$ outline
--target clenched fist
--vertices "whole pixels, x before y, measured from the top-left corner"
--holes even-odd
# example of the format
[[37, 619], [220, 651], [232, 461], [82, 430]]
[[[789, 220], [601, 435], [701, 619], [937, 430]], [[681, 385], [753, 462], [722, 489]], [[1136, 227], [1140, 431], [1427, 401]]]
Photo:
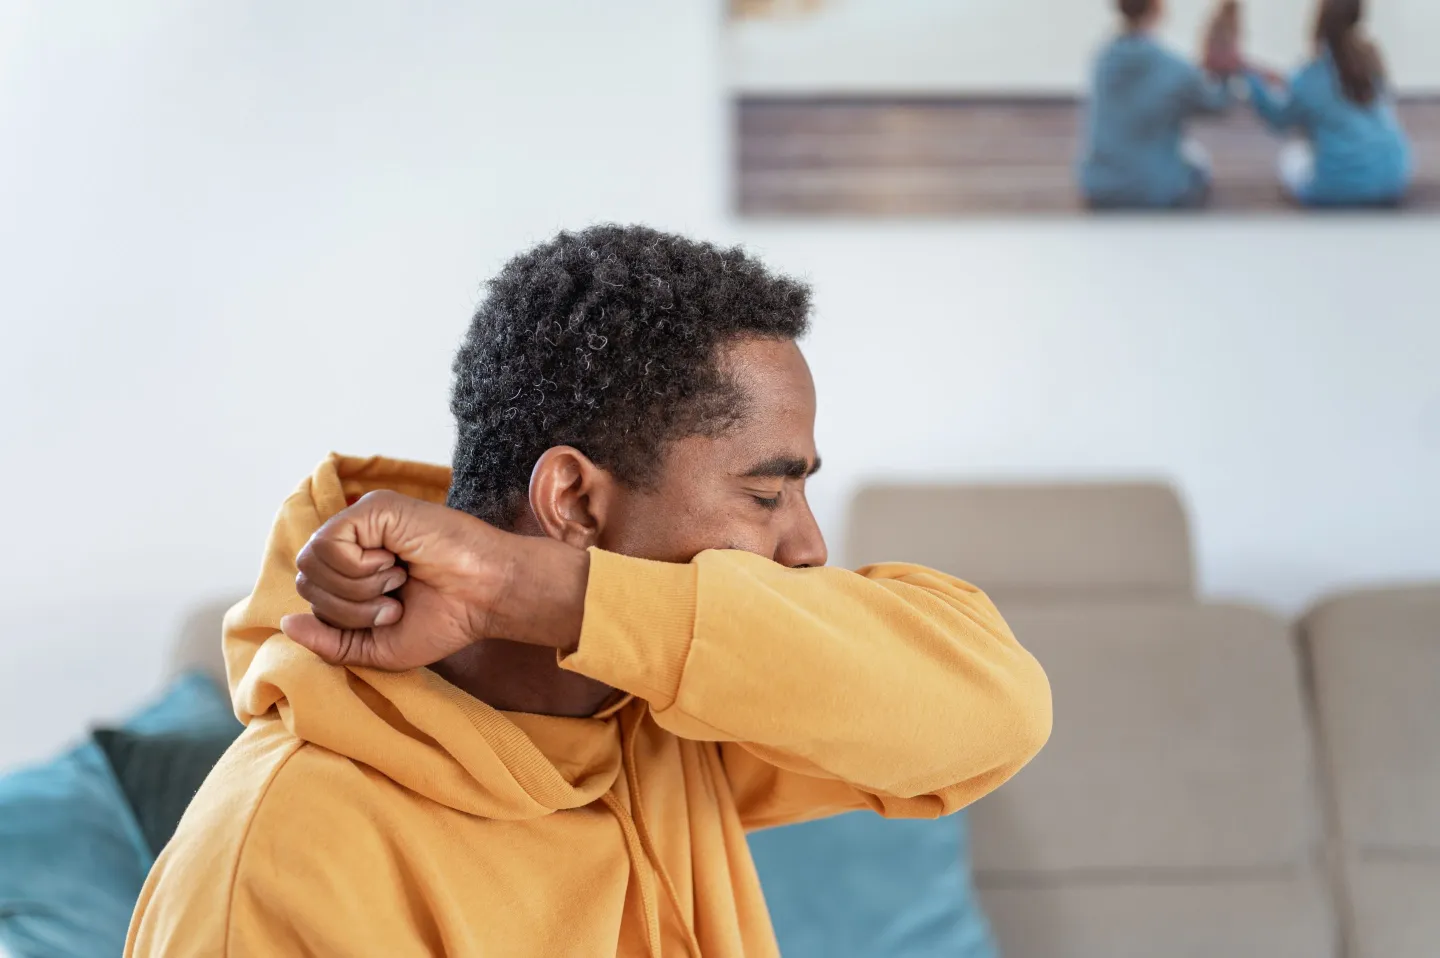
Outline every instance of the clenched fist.
[[332, 663], [400, 671], [433, 664], [481, 640], [499, 638], [570, 650], [579, 642], [589, 555], [560, 542], [503, 532], [467, 514], [389, 491], [369, 494], [321, 526], [297, 556], [297, 590], [312, 606], [313, 614], [287, 616], [280, 625], [289, 637]]

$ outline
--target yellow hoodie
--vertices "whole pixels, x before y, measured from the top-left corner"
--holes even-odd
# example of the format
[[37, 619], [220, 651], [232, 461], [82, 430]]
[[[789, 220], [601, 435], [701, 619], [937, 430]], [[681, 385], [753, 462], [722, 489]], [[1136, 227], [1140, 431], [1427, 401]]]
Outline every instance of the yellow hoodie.
[[283, 504], [256, 588], [227, 618], [224, 644], [235, 709], [248, 727], [206, 781], [145, 884], [127, 941], [127, 956], [580, 956], [772, 956], [778, 953], [745, 837], [746, 831], [866, 807], [896, 817], [934, 817], [955, 811], [1003, 783], [1040, 749], [1051, 727], [1048, 681], [982, 593], [960, 581], [916, 566], [791, 570], [745, 552], [708, 552], [681, 566], [593, 551], [580, 646], [560, 664], [632, 695], [593, 719], [500, 713], [424, 669], [401, 674], [329, 666], [278, 631], [281, 615], [309, 610], [295, 590], [295, 555], [321, 523], [366, 492], [384, 487], [440, 503], [450, 478], [444, 468], [384, 460], [331, 457]]

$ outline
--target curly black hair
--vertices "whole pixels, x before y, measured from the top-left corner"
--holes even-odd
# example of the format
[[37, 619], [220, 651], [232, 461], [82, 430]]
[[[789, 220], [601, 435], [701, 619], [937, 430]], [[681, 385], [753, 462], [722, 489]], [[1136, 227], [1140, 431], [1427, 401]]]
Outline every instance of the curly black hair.
[[512, 524], [524, 502], [533, 465], [548, 448], [571, 444], [627, 485], [645, 487], [654, 481], [665, 443], [686, 435], [720, 435], [744, 417], [744, 398], [716, 362], [720, 345], [745, 336], [798, 339], [807, 331], [811, 292], [805, 284], [771, 272], [739, 248], [726, 249], [641, 226], [599, 225], [577, 232], [564, 232], [509, 261], [489, 285], [455, 360], [451, 408], [458, 427], [448, 505], [504, 527]]

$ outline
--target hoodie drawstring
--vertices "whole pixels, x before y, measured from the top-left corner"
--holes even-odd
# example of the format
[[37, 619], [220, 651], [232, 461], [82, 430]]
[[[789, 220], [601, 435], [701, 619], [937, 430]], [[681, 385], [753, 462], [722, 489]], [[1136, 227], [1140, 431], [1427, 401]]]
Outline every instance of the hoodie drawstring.
[[650, 876], [646, 874], [642, 863], [646, 856], [644, 845], [640, 840], [636, 828], [617, 797], [612, 793], [606, 793], [601, 799], [617, 820], [623, 834], [634, 874], [639, 885], [645, 922], [648, 951], [652, 958], [662, 958], [661, 951], [659, 917], [655, 902], [655, 895]]
[[622, 717], [620, 724], [622, 754], [634, 816], [628, 815], [617, 797], [610, 792], [601, 797], [620, 825], [640, 888], [649, 948], [652, 958], [661, 958], [660, 925], [653, 886], [643, 867], [643, 862], [648, 861], [660, 881], [685, 933], [687, 951], [691, 958], [702, 958], [699, 942], [680, 905], [678, 894], [656, 851], [645, 819], [635, 752], [636, 734], [648, 711], [643, 704], [637, 712], [638, 716], [627, 735]]

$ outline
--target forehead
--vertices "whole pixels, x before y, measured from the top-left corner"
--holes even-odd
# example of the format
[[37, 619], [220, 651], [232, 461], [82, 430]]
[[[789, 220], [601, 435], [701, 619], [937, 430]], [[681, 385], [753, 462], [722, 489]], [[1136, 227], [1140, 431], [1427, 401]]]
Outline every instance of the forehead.
[[786, 340], [749, 339], [724, 347], [720, 358], [721, 368], [731, 377], [744, 395], [745, 415], [738, 425], [715, 438], [689, 437], [676, 441], [667, 457], [672, 470], [741, 475], [763, 463], [782, 459], [802, 460], [813, 465], [817, 459], [814, 435], [816, 404], [814, 384], [807, 364], [796, 343]]
[[812, 429], [816, 403], [814, 383], [808, 366], [797, 344], [788, 340], [748, 339], [730, 345], [722, 349], [719, 363], [746, 395], [748, 420], [768, 422], [773, 426], [786, 424]]

